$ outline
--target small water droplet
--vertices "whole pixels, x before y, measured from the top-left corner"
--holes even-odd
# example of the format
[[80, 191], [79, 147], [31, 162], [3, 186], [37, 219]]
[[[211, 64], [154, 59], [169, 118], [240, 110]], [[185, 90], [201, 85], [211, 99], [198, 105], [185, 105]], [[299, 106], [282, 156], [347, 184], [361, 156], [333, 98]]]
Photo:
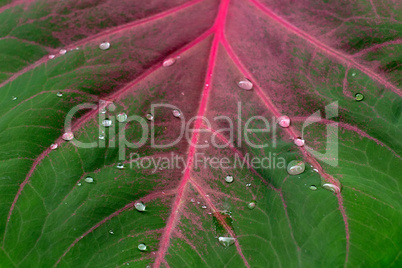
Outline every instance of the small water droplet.
[[105, 135], [104, 134], [100, 134], [99, 137], [100, 140], [105, 140]]
[[305, 163], [302, 161], [298, 160], [294, 160], [290, 162], [287, 167], [287, 170], [290, 175], [297, 175], [303, 173], [305, 169]]
[[61, 49], [59, 52], [59, 54], [63, 55], [66, 54], [67, 50], [65, 49]]
[[313, 191], [317, 190], [317, 187], [314, 185], [312, 185], [308, 188]]
[[145, 211], [146, 207], [143, 202], [136, 202], [135, 205], [134, 205], [137, 210], [141, 212]]
[[250, 202], [247, 206], [250, 210], [254, 209], [256, 207], [256, 203], [257, 202], [254, 201]]
[[206, 205], [202, 205], [201, 208], [206, 209], [208, 207]]
[[299, 137], [294, 140], [295, 145], [300, 146], [298, 147], [304, 146], [305, 142], [304, 139], [303, 139]]
[[17, 98], [16, 96], [12, 96], [12, 99], [13, 101], [18, 99]]
[[147, 250], [147, 246], [143, 243], [142, 243], [138, 245], [138, 249], [141, 251], [146, 251]]
[[253, 88], [253, 84], [250, 80], [246, 78], [243, 78], [238, 81], [237, 80], [237, 85], [241, 88], [245, 90], [251, 90]]
[[246, 186], [246, 187], [250, 187], [251, 185], [251, 183], [247, 183]]
[[150, 121], [152, 121], [154, 118], [155, 117], [151, 114], [149, 112], [146, 116], [146, 119]]
[[78, 184], [77, 182], [77, 186], [81, 186], [82, 185], [80, 181]]
[[57, 92], [56, 95], [58, 97], [62, 97], [63, 95], [63, 93], [61, 92]]
[[220, 244], [227, 248], [228, 247], [235, 243], [235, 238], [231, 237], [219, 237], [218, 240]]
[[104, 42], [100, 44], [99, 47], [101, 50], [105, 50], [109, 49], [111, 45], [110, 44], [109, 42]]
[[109, 234], [114, 235], [114, 231], [113, 230], [109, 230]]
[[53, 150], [57, 149], [58, 148], [58, 144], [56, 143], [52, 144], [51, 143], [50, 149]]
[[352, 73], [353, 78], [355, 75], [356, 77], [356, 73]]
[[318, 169], [314, 168], [313, 171], [315, 172], [319, 172]]
[[112, 124], [112, 120], [108, 119], [106, 119], [102, 121], [102, 125], [106, 127], [110, 127]]
[[94, 181], [94, 179], [93, 178], [88, 176], [89, 177], [87, 177], [83, 180], [88, 183], [93, 183]]
[[193, 204], [195, 201], [195, 199], [193, 198], [190, 200]]
[[364, 99], [364, 95], [360, 93], [356, 93], [355, 96], [355, 100], [358, 101], [362, 101]]
[[124, 169], [124, 164], [122, 163], [118, 163], [116, 167], [119, 169]]
[[164, 60], [162, 65], [164, 66], [162, 67], [168, 67], [173, 65], [176, 61], [176, 59], [174, 58], [169, 58]]
[[225, 178], [225, 181], [228, 183], [232, 183], [234, 180], [233, 176], [229, 175], [228, 174]]
[[287, 116], [281, 116], [278, 118], [278, 122], [281, 127], [285, 128], [289, 127], [290, 123], [290, 118]]
[[322, 185], [323, 188], [332, 192], [336, 193], [340, 193], [340, 191], [341, 191], [339, 187], [333, 184], [327, 183], [326, 183]]
[[55, 55], [49, 55], [48, 58], [50, 59], [54, 59], [55, 57]]
[[126, 113], [119, 113], [116, 118], [118, 122], [125, 122], [127, 119], [128, 118]]
[[71, 132], [67, 132], [62, 135], [62, 139], [68, 141], [72, 140], [74, 138], [74, 134]]
[[181, 112], [180, 111], [175, 109], [175, 110], [172, 111], [174, 117], [180, 118], [179, 117], [181, 116]]

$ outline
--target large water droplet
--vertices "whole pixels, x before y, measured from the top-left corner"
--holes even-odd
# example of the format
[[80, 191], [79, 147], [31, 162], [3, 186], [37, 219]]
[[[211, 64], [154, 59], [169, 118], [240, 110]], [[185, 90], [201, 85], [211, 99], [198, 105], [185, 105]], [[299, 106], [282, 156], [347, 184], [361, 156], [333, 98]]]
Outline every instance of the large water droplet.
[[128, 118], [126, 113], [119, 113], [116, 118], [118, 122], [125, 122], [127, 119]]
[[232, 183], [234, 180], [233, 176], [229, 175], [228, 174], [225, 178], [225, 181], [228, 183]]
[[253, 88], [253, 84], [250, 80], [246, 78], [242, 78], [241, 80], [240, 78], [238, 82], [237, 80], [237, 85], [241, 88], [245, 90], [251, 90]]
[[155, 117], [151, 114], [149, 112], [146, 116], [146, 119], [150, 121], [152, 121], [154, 118]]
[[52, 144], [51, 143], [50, 149], [53, 150], [57, 149], [58, 148], [58, 144], [56, 143]]
[[233, 224], [232, 226], [233, 221], [230, 215], [230, 212], [224, 211], [222, 212], [217, 212], [213, 213], [213, 223], [215, 230], [215, 237], [218, 239], [219, 243], [225, 247], [229, 247], [231, 245], [235, 242], [235, 238], [230, 233], [234, 234]]
[[364, 95], [360, 93], [356, 93], [355, 96], [355, 100], [358, 101], [362, 101], [364, 99]]
[[305, 142], [304, 139], [303, 139], [299, 137], [295, 139], [294, 140], [295, 145], [299, 146], [300, 147], [304, 146]]
[[63, 93], [59, 91], [59, 92], [56, 93], [57, 98], [58, 97], [62, 97], [63, 95]]
[[289, 127], [290, 123], [290, 118], [287, 116], [280, 116], [278, 119], [278, 123], [281, 127], [285, 128]]
[[228, 247], [235, 243], [235, 238], [231, 237], [218, 237], [218, 239], [219, 243], [225, 247]]
[[172, 111], [173, 115], [174, 116], [178, 118], [181, 116], [181, 112], [180, 111], [175, 109], [175, 110]]
[[162, 67], [168, 67], [173, 65], [176, 61], [176, 59], [174, 58], [169, 58], [164, 60], [162, 65], [164, 66]]
[[99, 47], [101, 50], [105, 50], [109, 49], [111, 45], [110, 44], [109, 42], [104, 42], [100, 44]]
[[290, 175], [297, 175], [303, 173], [305, 169], [305, 163], [302, 161], [298, 160], [294, 160], [290, 162], [287, 167], [287, 170]]
[[254, 201], [250, 202], [247, 206], [250, 210], [254, 209], [256, 207], [256, 203], [257, 202]]
[[341, 189], [337, 186], [333, 184], [327, 183], [326, 183], [322, 185], [323, 188], [332, 192], [336, 193], [340, 193]]
[[72, 140], [74, 138], [74, 134], [71, 132], [67, 132], [62, 135], [62, 139], [68, 141]]
[[141, 212], [145, 211], [146, 207], [143, 202], [139, 201], [141, 202], [136, 202], [135, 205], [134, 205], [137, 210]]
[[102, 125], [106, 127], [110, 127], [112, 124], [112, 120], [108, 119], [106, 119], [102, 121]]
[[147, 246], [143, 243], [142, 243], [138, 245], [138, 249], [141, 251], [146, 251], [147, 250]]
[[88, 176], [89, 177], [87, 177], [83, 180], [88, 183], [93, 183], [94, 181], [94, 179], [93, 178]]

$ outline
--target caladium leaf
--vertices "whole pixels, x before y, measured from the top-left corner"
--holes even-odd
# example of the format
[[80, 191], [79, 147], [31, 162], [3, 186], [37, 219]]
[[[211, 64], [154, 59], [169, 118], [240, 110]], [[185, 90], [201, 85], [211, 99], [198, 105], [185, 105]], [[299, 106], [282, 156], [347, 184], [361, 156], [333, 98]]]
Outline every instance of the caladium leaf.
[[171, 267], [401, 267], [402, 232], [398, 225], [402, 220], [401, 195], [401, 95], [400, 86], [401, 16], [395, 1], [358, 0], [354, 1], [205, 0], [103, 1], [7, 1], [0, 1], [0, 147], [0, 201], [1, 267]]

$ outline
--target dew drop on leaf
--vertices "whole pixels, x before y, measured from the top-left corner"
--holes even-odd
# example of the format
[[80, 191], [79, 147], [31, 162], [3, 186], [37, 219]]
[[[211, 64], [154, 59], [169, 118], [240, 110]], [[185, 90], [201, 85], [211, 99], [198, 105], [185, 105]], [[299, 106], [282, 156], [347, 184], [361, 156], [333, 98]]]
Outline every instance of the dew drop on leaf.
[[281, 127], [285, 128], [289, 127], [290, 123], [290, 118], [287, 116], [281, 116], [278, 118], [278, 122]]
[[14, 96], [12, 98], [13, 102], [15, 100], [17, 100], [17, 98], [18, 97]]
[[151, 114], [149, 112], [146, 116], [146, 119], [150, 121], [152, 121], [154, 118], [155, 117]]
[[105, 136], [102, 132], [99, 136], [100, 141], [101, 140], [105, 140]]
[[94, 179], [93, 178], [88, 176], [89, 177], [87, 177], [83, 180], [88, 183], [93, 183], [94, 181]]
[[176, 61], [176, 59], [174, 58], [169, 58], [164, 60], [162, 65], [164, 66], [162, 67], [168, 67], [173, 65]]
[[341, 191], [339, 187], [333, 184], [327, 183], [326, 183], [322, 185], [323, 188], [330, 191], [334, 193], [340, 193], [340, 191]]
[[295, 145], [300, 146], [298, 147], [304, 146], [305, 142], [304, 139], [303, 139], [299, 137], [294, 140]]
[[213, 213], [213, 223], [215, 231], [215, 236], [220, 244], [225, 247], [229, 247], [231, 245], [235, 242], [235, 238], [230, 233], [234, 234], [233, 223], [233, 221], [230, 215], [230, 212], [224, 211], [222, 212], [217, 212]]
[[143, 243], [142, 243], [138, 245], [138, 249], [141, 251], [146, 251], [147, 250], [147, 246]]
[[118, 163], [116, 167], [119, 169], [124, 169], [124, 164], [122, 163]]
[[118, 122], [125, 122], [127, 119], [128, 118], [126, 113], [119, 113], [116, 118]]
[[228, 183], [232, 183], [234, 180], [233, 176], [229, 175], [228, 174], [225, 178], [225, 181]]
[[251, 185], [251, 183], [247, 183], [246, 186], [246, 187], [250, 187]]
[[179, 117], [181, 116], [181, 112], [180, 111], [175, 109], [175, 110], [172, 111], [174, 117], [180, 118]]
[[56, 95], [58, 97], [62, 97], [63, 95], [63, 93], [61, 92], [57, 92]]
[[112, 124], [112, 120], [108, 119], [106, 119], [102, 121], [102, 125], [106, 127], [110, 127]]
[[67, 50], [65, 49], [61, 49], [59, 52], [59, 54], [63, 55], [66, 54]]
[[109, 230], [109, 234], [114, 235], [114, 231], [113, 230]]
[[55, 55], [49, 55], [48, 58], [50, 59], [54, 59], [55, 57]]
[[56, 143], [52, 144], [51, 143], [50, 149], [53, 150], [57, 149], [58, 148], [58, 144]]
[[313, 191], [317, 190], [317, 187], [314, 185], [312, 185], [308, 188]]
[[241, 78], [243, 79], [239, 79], [237, 82], [238, 87], [239, 87], [245, 90], [251, 90], [253, 87], [253, 83], [249, 80], [246, 78]]
[[74, 138], [74, 134], [71, 132], [67, 132], [62, 135], [62, 139], [68, 141], [72, 140]]
[[290, 175], [297, 175], [303, 173], [305, 169], [305, 163], [302, 161], [298, 160], [294, 160], [290, 162], [287, 167], [287, 170]]
[[206, 205], [202, 205], [201, 208], [206, 209], [208, 207]]
[[81, 186], [82, 185], [80, 181], [78, 184], [77, 182], [77, 186]]
[[137, 210], [138, 211], [142, 212], [145, 211], [146, 207], [143, 202], [136, 202], [135, 205], [134, 205]]
[[104, 42], [100, 44], [99, 47], [101, 50], [105, 50], [109, 49], [111, 45], [110, 44], [109, 42]]
[[219, 237], [218, 240], [220, 244], [227, 248], [228, 247], [234, 244], [235, 242], [235, 238], [231, 237]]
[[358, 101], [362, 101], [364, 99], [364, 95], [360, 93], [356, 93], [355, 96], [355, 100]]
[[190, 200], [193, 204], [195, 201], [195, 199], [193, 198]]
[[253, 209], [257, 206], [256, 205], [255, 201], [253, 201], [251, 202], [246, 206], [251, 210]]

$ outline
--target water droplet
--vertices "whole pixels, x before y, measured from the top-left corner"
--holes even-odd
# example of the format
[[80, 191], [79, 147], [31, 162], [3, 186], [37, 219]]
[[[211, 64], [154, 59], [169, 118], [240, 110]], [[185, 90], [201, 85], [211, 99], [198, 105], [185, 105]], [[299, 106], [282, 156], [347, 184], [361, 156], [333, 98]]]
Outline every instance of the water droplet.
[[78, 184], [77, 182], [77, 186], [81, 186], [82, 185], [80, 181]]
[[54, 59], [55, 57], [55, 55], [49, 55], [48, 58], [50, 59]]
[[358, 101], [362, 101], [364, 99], [364, 95], [360, 93], [356, 93], [355, 96], [355, 100]]
[[110, 127], [112, 124], [112, 120], [108, 119], [106, 119], [102, 121], [102, 125], [106, 127]]
[[162, 67], [168, 67], [173, 65], [176, 61], [176, 59], [174, 58], [169, 58], [164, 60], [162, 65], [164, 66]]
[[105, 50], [109, 49], [111, 45], [110, 44], [109, 42], [104, 42], [100, 44], [99, 47], [101, 50]]
[[144, 244], [142, 243], [138, 245], [138, 249], [141, 251], [146, 251], [147, 250], [147, 246]]
[[149, 112], [146, 116], [146, 119], [150, 121], [152, 121], [154, 118], [155, 117], [151, 114]]
[[114, 231], [113, 230], [109, 230], [109, 234], [114, 235]]
[[56, 95], [58, 97], [62, 97], [63, 95], [63, 93], [61, 92], [57, 92]]
[[125, 122], [127, 119], [128, 118], [126, 113], [119, 113], [116, 118], [118, 122]]
[[326, 183], [322, 185], [323, 188], [332, 192], [336, 193], [340, 193], [340, 191], [341, 191], [339, 187], [333, 184], [327, 183]]
[[313, 191], [317, 190], [317, 187], [314, 185], [312, 185], [308, 188]]
[[62, 54], [66, 54], [67, 50], [65, 49], [61, 49], [59, 52], [59, 54], [64, 55]]
[[135, 205], [134, 205], [137, 210], [141, 212], [145, 211], [146, 206], [145, 206], [143, 202], [136, 202]]
[[219, 243], [225, 247], [228, 247], [235, 243], [235, 238], [231, 237], [219, 237], [218, 239]]
[[68, 141], [72, 140], [74, 138], [74, 134], [71, 132], [67, 132], [62, 135], [62, 139]]
[[305, 163], [302, 161], [298, 160], [294, 160], [290, 162], [287, 167], [287, 170], [290, 175], [297, 175], [303, 173], [305, 169]]
[[289, 127], [290, 123], [290, 118], [287, 116], [281, 116], [278, 118], [278, 122], [281, 127], [285, 128]]
[[56, 143], [52, 144], [51, 143], [50, 149], [53, 150], [57, 149], [58, 148], [58, 144]]
[[118, 163], [116, 167], [119, 169], [124, 169], [124, 164], [122, 163]]
[[250, 210], [254, 209], [256, 207], [256, 203], [257, 202], [254, 201], [250, 202], [247, 206]]
[[246, 186], [246, 187], [250, 187], [251, 185], [251, 183], [247, 183]]
[[356, 74], [357, 73], [352, 73], [353, 78]]
[[228, 183], [232, 183], [234, 180], [233, 176], [229, 175], [228, 174], [225, 178], [225, 181]]
[[237, 85], [241, 88], [245, 90], [251, 90], [253, 88], [253, 84], [250, 80], [246, 78], [243, 78], [238, 81], [237, 80]]
[[190, 200], [193, 204], [195, 201], [195, 199], [193, 198]]
[[13, 101], [18, 99], [17, 98], [16, 96], [12, 96], [12, 99]]
[[206, 205], [202, 205], [201, 208], [206, 209], [208, 207]]
[[181, 116], [181, 112], [178, 110], [174, 110], [172, 111], [173, 115], [174, 116], [178, 118]]
[[101, 140], [105, 140], [105, 135], [101, 133], [99, 136], [100, 141]]
[[299, 137], [294, 140], [295, 145], [300, 146], [298, 147], [304, 146], [305, 142], [304, 139], [303, 139]]
[[88, 176], [89, 177], [87, 177], [83, 180], [88, 183], [93, 183], [94, 181], [94, 179], [93, 178]]

